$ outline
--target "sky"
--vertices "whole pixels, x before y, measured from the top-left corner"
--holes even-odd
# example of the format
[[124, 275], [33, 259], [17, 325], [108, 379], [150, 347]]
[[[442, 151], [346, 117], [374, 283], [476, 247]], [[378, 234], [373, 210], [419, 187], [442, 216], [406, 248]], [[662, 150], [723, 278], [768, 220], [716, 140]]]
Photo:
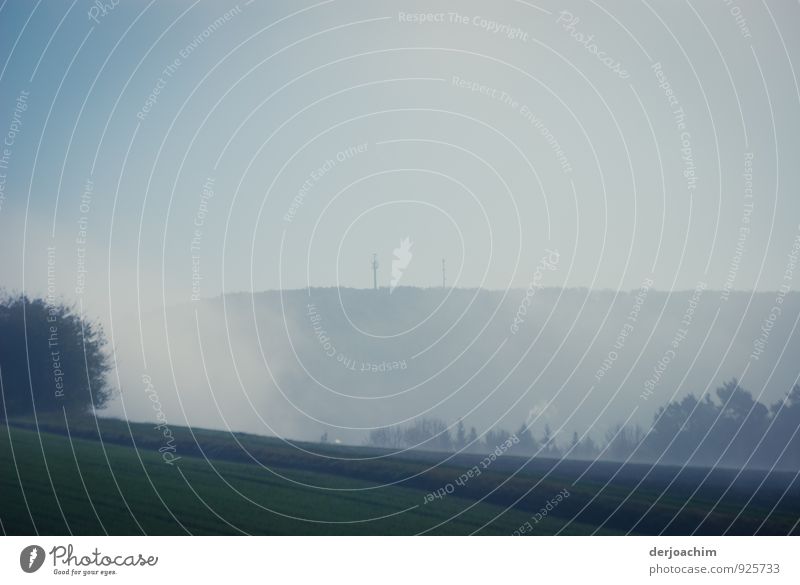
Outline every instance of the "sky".
[[402, 274], [403, 285], [440, 286], [445, 259], [448, 287], [526, 288], [547, 250], [559, 252], [560, 268], [549, 275], [547, 285], [630, 291], [651, 277], [657, 290], [692, 290], [700, 280], [712, 289], [774, 290], [780, 287], [800, 217], [798, 190], [798, 88], [792, 60], [799, 41], [788, 24], [800, 8], [789, 1], [768, 4], [642, 2], [620, 8], [606, 3], [456, 2], [119, 2], [102, 10], [92, 3], [5, 1], [0, 9], [0, 133], [9, 138], [0, 211], [0, 286], [46, 294], [49, 257], [52, 285], [62, 297], [102, 316], [138, 305], [143, 311], [225, 292], [331, 286], [364, 288], [372, 286], [372, 256], [377, 253], [379, 283], [388, 287], [394, 250], [408, 237], [413, 258]]

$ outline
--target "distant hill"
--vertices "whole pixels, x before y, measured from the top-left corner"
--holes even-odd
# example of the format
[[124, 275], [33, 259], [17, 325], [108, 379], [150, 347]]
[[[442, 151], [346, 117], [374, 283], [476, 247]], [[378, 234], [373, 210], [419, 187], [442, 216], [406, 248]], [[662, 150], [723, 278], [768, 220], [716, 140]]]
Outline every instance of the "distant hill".
[[[138, 420], [153, 420], [160, 415], [175, 423], [316, 440], [325, 432], [331, 439], [359, 445], [370, 428], [405, 421], [417, 416], [436, 417], [452, 425], [460, 418], [481, 432], [495, 425], [514, 431], [525, 419], [534, 420], [533, 433], [565, 426], [556, 439], [567, 442], [574, 429], [601, 437], [608, 428], [627, 419], [646, 427], [659, 406], [691, 392], [699, 396], [735, 376], [756, 397], [770, 403], [786, 394], [800, 371], [793, 356], [800, 355], [800, 338], [792, 333], [800, 312], [800, 295], [792, 292], [782, 298], [780, 315], [770, 323], [777, 297], [773, 292], [753, 293], [700, 290], [669, 293], [647, 289], [619, 293], [581, 289], [542, 289], [495, 291], [476, 289], [424, 289], [399, 287], [393, 291], [325, 288], [235, 294], [174, 306], [150, 315], [141, 323], [144, 344], [138, 338], [139, 325], [118, 326], [116, 344], [123, 393], [108, 412]], [[148, 375], [154, 390], [147, 392], [142, 376]], [[147, 369], [141, 361], [142, 346], [147, 356]], [[762, 350], [756, 359], [751, 357], [760, 342]]]

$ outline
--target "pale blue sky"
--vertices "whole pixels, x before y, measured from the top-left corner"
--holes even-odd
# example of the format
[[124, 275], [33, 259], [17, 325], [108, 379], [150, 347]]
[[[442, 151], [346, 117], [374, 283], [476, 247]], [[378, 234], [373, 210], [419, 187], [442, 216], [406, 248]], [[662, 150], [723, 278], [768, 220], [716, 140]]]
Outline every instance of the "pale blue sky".
[[[411, 237], [414, 256], [402, 284], [432, 286], [439, 284], [441, 258], [448, 259], [450, 285], [499, 289], [527, 286], [546, 247], [561, 252], [561, 263], [544, 284], [631, 289], [652, 274], [658, 289], [691, 289], [701, 279], [711, 288], [776, 289], [800, 221], [797, 166], [800, 100], [790, 60], [798, 56], [798, 4], [785, 2], [741, 6], [746, 32], [724, 2], [602, 4], [527, 2], [252, 2], [164, 2], [153, 4], [123, 0], [95, 22], [87, 17], [93, 3], [5, 1], [0, 10], [0, 131], [6, 136], [20, 91], [30, 92], [11, 151], [0, 215], [0, 286], [22, 289], [41, 293], [46, 288], [46, 246], [57, 246], [57, 290], [73, 300], [80, 266], [79, 217], [87, 216], [85, 303], [100, 314], [107, 308], [109, 291], [116, 304], [129, 302], [138, 288], [143, 308], [188, 300], [192, 291], [191, 239], [205, 181], [213, 177], [215, 195], [208, 202], [198, 253], [202, 297], [232, 291], [319, 286], [371, 286], [371, 253], [379, 253], [382, 285], [389, 284], [392, 251], [403, 237]], [[745, 153], [753, 152], [753, 209], [734, 280], [729, 277], [744, 212]], [[366, 143], [364, 151], [337, 163], [308, 189], [291, 222], [283, 220], [295, 196], [312, 172], [349, 147]], [[680, 130], [651, 64], [659, 62], [687, 117]], [[622, 80], [574, 37], [591, 34], [598, 49], [623, 64], [631, 76]], [[681, 155], [681, 131], [687, 131], [698, 182], [690, 192]], [[408, 23], [398, 12], [442, 13], [444, 22]], [[511, 39], [489, 30], [488, 20], [518, 28], [529, 36]], [[163, 88], [145, 119], [136, 118], [161, 76]], [[565, 173], [543, 131], [557, 140], [572, 170]], [[81, 196], [90, 177], [94, 186], [89, 214], [80, 212]], [[453, 77], [493, 89], [496, 97], [457, 86]], [[570, 30], [556, 12], [563, 8], [580, 19]], [[216, 27], [211, 23], [233, 8], [228, 21]], [[454, 11], [467, 18], [466, 25], [449, 21]], [[189, 54], [184, 50], [200, 35], [203, 41]], [[179, 65], [165, 78], [164, 69], [177, 58]], [[542, 121], [538, 128], [526, 117], [525, 110]], [[496, 98], [503, 90], [515, 105]]]

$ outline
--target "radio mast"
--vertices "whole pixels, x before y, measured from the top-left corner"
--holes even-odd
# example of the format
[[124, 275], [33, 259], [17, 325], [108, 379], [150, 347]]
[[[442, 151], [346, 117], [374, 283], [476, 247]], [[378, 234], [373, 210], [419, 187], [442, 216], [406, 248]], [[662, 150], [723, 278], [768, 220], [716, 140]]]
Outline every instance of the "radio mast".
[[377, 254], [373, 254], [372, 268], [373, 272], [373, 286], [374, 290], [378, 291], [377, 274], [379, 264], [377, 260]]

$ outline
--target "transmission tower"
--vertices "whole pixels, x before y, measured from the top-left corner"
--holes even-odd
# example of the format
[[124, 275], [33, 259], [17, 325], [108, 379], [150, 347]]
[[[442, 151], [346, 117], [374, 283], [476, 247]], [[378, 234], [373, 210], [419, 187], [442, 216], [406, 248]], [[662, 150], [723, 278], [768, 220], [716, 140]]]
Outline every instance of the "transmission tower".
[[377, 254], [373, 254], [372, 266], [373, 274], [373, 287], [377, 292], [378, 288], [377, 273], [379, 265], [377, 258]]

